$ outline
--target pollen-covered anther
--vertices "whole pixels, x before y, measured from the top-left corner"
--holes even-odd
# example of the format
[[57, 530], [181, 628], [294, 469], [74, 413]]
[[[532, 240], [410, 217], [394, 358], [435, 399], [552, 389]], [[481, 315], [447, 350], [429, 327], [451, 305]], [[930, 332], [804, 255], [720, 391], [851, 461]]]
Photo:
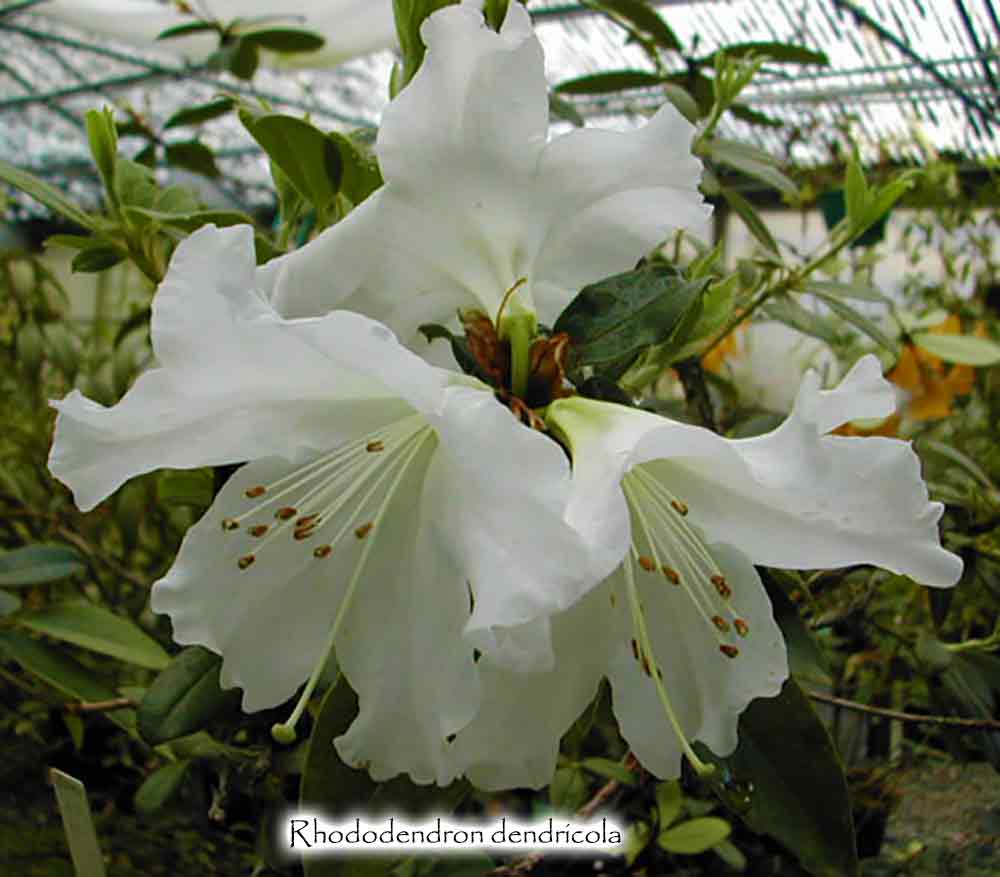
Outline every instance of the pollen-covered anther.
[[232, 531], [237, 529], [241, 526], [238, 520], [231, 518], [224, 518], [221, 523], [222, 529], [225, 531]]
[[713, 585], [721, 598], [728, 599], [732, 594], [732, 590], [725, 578], [725, 577], [720, 574], [712, 575], [710, 580], [712, 585]]
[[652, 668], [647, 656], [643, 653], [641, 660], [641, 664], [643, 673], [647, 676], [652, 678]]
[[660, 569], [664, 575], [673, 585], [678, 586], [681, 584], [681, 579], [679, 573], [673, 568], [665, 565]]
[[715, 627], [720, 631], [724, 633], [730, 632], [730, 624], [720, 615], [714, 615], [711, 620]]
[[320, 515], [318, 513], [301, 517], [296, 520], [295, 525], [296, 529], [300, 529], [313, 526], [318, 523], [320, 519]]
[[735, 646], [725, 644], [719, 645], [719, 651], [728, 658], [733, 659], [739, 655], [739, 649]]
[[672, 499], [670, 504], [675, 511], [682, 516], [686, 516], [689, 510], [687, 505], [681, 501], [676, 499]]
[[368, 522], [355, 529], [354, 532], [357, 539], [365, 539], [374, 527], [374, 522]]
[[657, 565], [654, 559], [646, 555], [640, 555], [638, 558], [638, 562], [643, 569], [648, 572], [655, 572]]
[[275, 518], [282, 520], [289, 520], [297, 515], [298, 511], [293, 507], [287, 507], [287, 506], [278, 509], [275, 513]]
[[328, 544], [316, 547], [313, 551], [313, 556], [318, 559], [328, 558], [332, 554], [333, 550], [332, 546]]
[[256, 485], [245, 490], [245, 496], [251, 499], [260, 497], [266, 493], [266, 487], [262, 485]]
[[383, 451], [385, 447], [384, 442], [379, 440], [373, 440], [366, 444], [365, 450], [370, 453], [375, 453]]
[[258, 538], [263, 536], [269, 531], [269, 526], [264, 524], [257, 524], [248, 529], [248, 533], [253, 537]]
[[316, 526], [309, 526], [307, 527], [294, 529], [293, 538], [297, 541], [301, 541], [310, 537], [316, 532]]
[[749, 632], [749, 627], [746, 621], [742, 618], [738, 618], [733, 621], [733, 625], [737, 633], [741, 637], [746, 637]]
[[630, 642], [634, 658], [638, 662], [640, 658], [639, 648], [637, 640], [633, 638]]
[[256, 558], [253, 554], [251, 554], [239, 558], [237, 565], [239, 569], [244, 570], [250, 567], [254, 563]]

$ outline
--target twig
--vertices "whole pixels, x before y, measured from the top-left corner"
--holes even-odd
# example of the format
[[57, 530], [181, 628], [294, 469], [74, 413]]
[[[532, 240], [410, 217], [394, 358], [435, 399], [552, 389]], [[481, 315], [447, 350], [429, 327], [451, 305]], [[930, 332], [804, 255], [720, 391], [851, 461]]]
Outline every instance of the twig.
[[719, 431], [711, 398], [705, 380], [704, 372], [700, 360], [696, 357], [677, 362], [674, 366], [683, 387], [687, 404], [690, 412], [696, 415], [701, 424], [714, 432]]
[[808, 696], [814, 700], [855, 711], [879, 716], [903, 722], [931, 724], [946, 727], [951, 727], [969, 730], [991, 730], [1000, 731], [1000, 720], [966, 718], [908, 713], [885, 708], [877, 707], [814, 691], [807, 691]]
[[104, 701], [90, 702], [72, 702], [65, 704], [65, 711], [71, 714], [91, 712], [109, 712], [133, 707], [137, 706], [137, 702], [131, 698], [124, 697]]
[[[577, 811], [576, 816], [581, 819], [589, 819], [597, 809], [601, 806], [620, 789], [620, 781], [610, 778], [594, 795], [591, 799]], [[496, 877], [522, 877], [529, 874], [541, 861], [544, 854], [540, 853], [534, 853], [510, 865], [499, 867], [487, 873]], [[629, 751], [624, 761], [624, 766], [631, 771], [639, 769], [639, 763], [633, 754]]]
[[112, 558], [101, 553], [91, 546], [87, 541], [65, 526], [60, 526], [57, 531], [60, 536], [81, 550], [91, 558], [104, 564], [116, 574], [138, 587], [145, 589], [149, 588], [149, 583]]

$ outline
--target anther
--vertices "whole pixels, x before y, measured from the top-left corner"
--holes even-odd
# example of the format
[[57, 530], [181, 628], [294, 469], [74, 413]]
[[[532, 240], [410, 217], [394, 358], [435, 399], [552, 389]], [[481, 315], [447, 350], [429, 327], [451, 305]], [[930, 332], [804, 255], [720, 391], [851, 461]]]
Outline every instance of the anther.
[[670, 504], [675, 511], [682, 516], [686, 516], [689, 510], [687, 505], [681, 501], [676, 499], [672, 499]]
[[235, 519], [231, 518], [224, 518], [221, 524], [223, 531], [232, 531], [238, 529], [240, 526], [239, 522]]
[[637, 641], [634, 637], [631, 641], [631, 646], [634, 658], [637, 662], [640, 659], [639, 650]]
[[736, 658], [739, 654], [739, 649], [733, 645], [724, 644], [719, 646], [719, 650], [722, 654], [731, 659]]
[[322, 559], [330, 556], [333, 550], [331, 545], [328, 544], [316, 547], [313, 552], [313, 556], [318, 559]]
[[611, 592], [609, 596], [609, 600], [611, 608], [615, 608], [617, 600], [615, 592]]
[[293, 538], [297, 541], [301, 541], [310, 537], [316, 532], [316, 527], [296, 528], [293, 533]]
[[724, 599], [728, 599], [732, 594], [732, 590], [728, 584], [724, 576], [717, 574], [710, 577], [710, 581], [720, 596]]
[[358, 539], [363, 539], [370, 533], [374, 526], [374, 522], [367, 522], [359, 527], [354, 531], [355, 535]]
[[740, 637], [744, 637], [748, 636], [749, 628], [747, 623], [744, 619], [738, 618], [734, 620], [733, 625], [737, 633]]
[[282, 520], [288, 520], [296, 516], [298, 512], [294, 507], [282, 507], [277, 510], [275, 514], [275, 518]]
[[652, 672], [649, 660], [645, 654], [643, 654], [641, 660], [642, 669], [645, 675], [652, 678]]
[[638, 558], [638, 562], [643, 569], [648, 572], [652, 572], [656, 570], [656, 564], [653, 558], [645, 555], [640, 555]]
[[728, 622], [719, 615], [712, 616], [712, 622], [718, 630], [724, 633], [729, 632], [730, 626]]
[[263, 536], [267, 533], [269, 529], [268, 525], [261, 524], [250, 527], [248, 531], [251, 536], [258, 538]]
[[385, 447], [384, 442], [377, 440], [369, 442], [366, 446], [366, 451], [370, 453], [374, 453], [383, 451]]
[[252, 554], [240, 557], [237, 564], [240, 570], [244, 570], [251, 566], [255, 561], [255, 556]]
[[266, 487], [262, 485], [258, 485], [245, 490], [245, 496], [252, 499], [260, 497], [266, 493]]
[[454, 742], [458, 734], [453, 733], [446, 736], [445, 741], [448, 745]]
[[311, 526], [319, 521], [320, 516], [319, 513], [305, 516], [298, 519], [295, 524], [295, 527], [299, 529]]
[[673, 585], [678, 586], [680, 585], [681, 581], [679, 573], [671, 567], [664, 565], [662, 571], [664, 575]]

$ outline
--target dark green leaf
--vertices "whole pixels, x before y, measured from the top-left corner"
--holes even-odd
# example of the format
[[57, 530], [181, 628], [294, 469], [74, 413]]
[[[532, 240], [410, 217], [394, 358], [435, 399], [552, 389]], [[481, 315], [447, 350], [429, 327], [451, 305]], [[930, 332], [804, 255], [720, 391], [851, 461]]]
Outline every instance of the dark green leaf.
[[250, 134], [287, 176], [299, 193], [319, 210], [324, 210], [333, 200], [340, 188], [343, 177], [343, 162], [337, 142], [304, 120], [282, 114], [265, 114], [253, 118], [244, 112], [241, 117]]
[[786, 644], [791, 672], [802, 683], [824, 683], [830, 680], [830, 672], [827, 657], [820, 645], [801, 617], [796, 606], [775, 579], [786, 574], [762, 571], [761, 576], [771, 603], [775, 619], [779, 626]]
[[241, 39], [225, 43], [207, 59], [206, 64], [210, 69], [225, 70], [231, 73], [239, 79], [248, 80], [252, 79], [259, 65], [260, 55], [258, 47], [252, 43]]
[[148, 329], [149, 322], [151, 318], [151, 308], [147, 307], [133, 314], [120, 325], [114, 339], [114, 346], [118, 346], [125, 337], [133, 331], [142, 328]]
[[720, 192], [733, 210], [740, 216], [747, 228], [760, 244], [772, 254], [779, 255], [779, 249], [777, 243], [753, 206], [741, 195], [734, 190], [722, 187]]
[[584, 119], [572, 102], [563, 99], [553, 91], [549, 92], [549, 104], [550, 116], [554, 118], [569, 122], [576, 127], [582, 127], [586, 124]]
[[41, 544], [20, 548], [0, 555], [0, 585], [7, 587], [24, 587], [58, 580], [84, 571], [86, 567], [83, 557], [74, 549], [65, 545], [49, 545]]
[[830, 737], [800, 687], [792, 680], [787, 681], [778, 697], [754, 700], [739, 719], [739, 747], [726, 759], [712, 758], [719, 766], [715, 780], [718, 793], [753, 830], [773, 836], [791, 850], [815, 877], [856, 877], [859, 873], [850, 801], [843, 768]]
[[809, 64], [828, 66], [830, 61], [824, 52], [807, 48], [803, 46], [770, 41], [752, 41], [725, 46], [701, 61], [708, 66], [714, 65], [716, 56], [723, 53], [730, 59], [740, 59], [751, 55], [764, 57], [772, 63]]
[[193, 34], [211, 31], [218, 32], [218, 26], [211, 22], [195, 21], [170, 27], [159, 33], [155, 39], [162, 40], [188, 36]]
[[264, 49], [285, 54], [311, 52], [319, 50], [324, 46], [326, 41], [321, 34], [311, 31], [298, 28], [282, 27], [272, 27], [239, 34], [242, 40]]
[[132, 159], [135, 163], [151, 168], [155, 167], [156, 161], [156, 152], [157, 146], [155, 142], [150, 142], [139, 151]]
[[773, 128], [779, 128], [783, 127], [785, 123], [781, 120], [768, 115], [757, 110], [745, 104], [739, 103], [732, 103], [728, 111], [735, 117], [750, 124]]
[[633, 271], [617, 275], [584, 288], [559, 316], [554, 327], [555, 332], [566, 332], [571, 338], [572, 370], [586, 365], [603, 366], [639, 354], [643, 349], [667, 341], [690, 309], [696, 305], [708, 281], [688, 281], [672, 267], [653, 263]]
[[659, 14], [642, 0], [592, 0], [587, 5], [597, 9], [608, 11], [623, 19], [637, 31], [663, 49], [681, 51], [681, 45], [676, 35]]
[[187, 759], [181, 759], [162, 766], [148, 776], [136, 792], [134, 798], [134, 804], [137, 811], [144, 816], [150, 816], [159, 811], [178, 792], [191, 765], [191, 761]]
[[0, 181], [22, 191], [51, 210], [63, 216], [79, 226], [96, 231], [96, 221], [57, 189], [39, 178], [0, 159]]
[[360, 203], [383, 184], [381, 172], [374, 154], [371, 149], [359, 140], [358, 134], [344, 135], [332, 131], [328, 136], [339, 150], [342, 167], [342, 177], [339, 190], [355, 205]]
[[165, 148], [165, 155], [167, 163], [175, 167], [183, 168], [210, 178], [218, 177], [220, 172], [211, 149], [198, 141], [194, 140], [184, 142], [168, 143]]
[[166, 669], [157, 677], [144, 696], [138, 711], [139, 730], [144, 739], [154, 744], [165, 742], [199, 731], [221, 713], [235, 709], [241, 696], [236, 689], [222, 690], [219, 685], [220, 656], [200, 646], [190, 646], [175, 656]]
[[628, 786], [633, 786], [637, 784], [637, 775], [620, 762], [598, 757], [591, 757], [581, 761], [580, 766], [600, 776], [617, 781]]
[[[0, 652], [21, 665], [25, 670], [41, 679], [70, 700], [84, 702], [100, 702], [114, 699], [118, 696], [112, 687], [94, 676], [92, 672], [78, 662], [44, 643], [13, 630], [0, 630]], [[117, 710], [106, 714], [108, 719], [126, 730], [134, 728], [134, 713], [130, 710]]]
[[434, 12], [458, 0], [393, 0], [393, 8], [397, 35], [403, 62], [393, 90], [393, 95], [407, 85], [416, 73], [422, 62], [426, 50], [420, 32], [423, 21]]
[[549, 787], [549, 798], [552, 808], [561, 812], [572, 813], [579, 809], [586, 802], [590, 795], [589, 786], [585, 774], [577, 767], [564, 767], [557, 769]]
[[21, 599], [16, 595], [0, 590], [0, 617], [9, 615], [15, 612], [21, 607], [22, 603]]
[[186, 125], [198, 125], [224, 115], [232, 110], [235, 102], [230, 98], [226, 97], [214, 100], [207, 103], [182, 109], [171, 115], [164, 124], [164, 130]]
[[50, 604], [42, 609], [20, 614], [16, 620], [19, 625], [53, 638], [120, 659], [139, 666], [160, 670], [168, 665], [169, 657], [160, 645], [129, 619], [97, 605], [81, 601]]
[[72, 271], [76, 273], [96, 273], [113, 267], [121, 262], [125, 256], [115, 247], [98, 243], [94, 243], [76, 254], [71, 264]]
[[585, 397], [630, 406], [634, 404], [632, 398], [614, 381], [602, 376], [595, 375], [588, 378], [581, 383], [577, 389], [580, 394]]
[[619, 70], [587, 75], [563, 82], [555, 86], [555, 91], [560, 94], [603, 94], [659, 85], [665, 80], [659, 74], [640, 70]]

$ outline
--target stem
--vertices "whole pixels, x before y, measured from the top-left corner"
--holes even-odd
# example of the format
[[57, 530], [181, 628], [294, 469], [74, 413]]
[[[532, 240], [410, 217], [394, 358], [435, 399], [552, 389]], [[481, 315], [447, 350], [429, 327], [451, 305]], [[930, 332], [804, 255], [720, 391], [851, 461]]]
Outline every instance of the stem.
[[807, 695], [814, 700], [854, 711], [878, 716], [904, 722], [930, 724], [945, 727], [951, 727], [968, 730], [1000, 730], [1000, 719], [978, 719], [909, 713], [865, 704], [815, 691], [806, 691]]

